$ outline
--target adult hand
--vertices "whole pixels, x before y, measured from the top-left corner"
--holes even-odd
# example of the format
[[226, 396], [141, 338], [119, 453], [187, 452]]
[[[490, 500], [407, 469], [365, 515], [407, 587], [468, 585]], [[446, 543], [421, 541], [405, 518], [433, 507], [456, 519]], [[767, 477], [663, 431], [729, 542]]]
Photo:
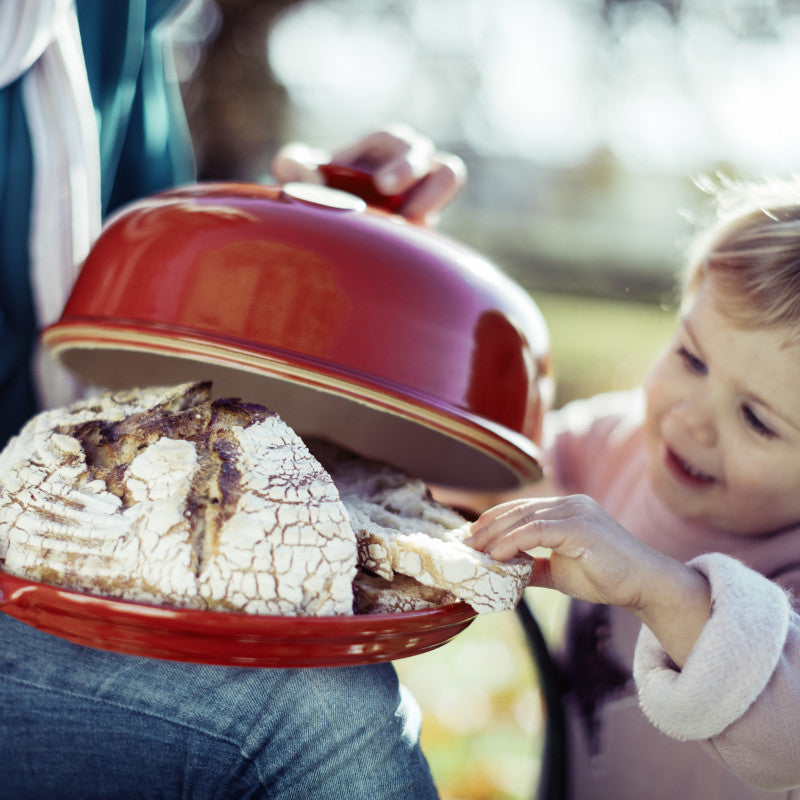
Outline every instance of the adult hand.
[[373, 132], [347, 147], [332, 153], [300, 143], [291, 143], [280, 149], [273, 160], [272, 170], [278, 182], [301, 181], [323, 183], [323, 178], [318, 168], [321, 164], [330, 163], [361, 169], [371, 173], [376, 189], [385, 196], [405, 194], [400, 213], [411, 221], [431, 225], [435, 224], [441, 211], [462, 188], [466, 180], [466, 168], [459, 156], [438, 150], [430, 139], [406, 125], [397, 124]]

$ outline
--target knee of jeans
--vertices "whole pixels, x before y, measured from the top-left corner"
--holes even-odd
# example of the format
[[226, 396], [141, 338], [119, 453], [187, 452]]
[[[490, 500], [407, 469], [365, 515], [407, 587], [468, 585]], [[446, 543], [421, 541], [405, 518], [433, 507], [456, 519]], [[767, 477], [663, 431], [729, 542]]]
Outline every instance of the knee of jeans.
[[286, 673], [279, 692], [273, 693], [273, 701], [264, 706], [264, 717], [247, 731], [243, 747], [268, 786], [276, 773], [296, 781], [307, 772], [310, 780], [322, 780], [322, 774], [338, 775], [337, 781], [348, 775], [353, 781], [360, 772], [373, 770], [376, 763], [383, 763], [395, 776], [419, 768], [418, 741], [420, 722], [419, 710], [412, 696], [401, 687], [393, 666], [386, 664], [366, 667], [298, 670]]
[[393, 666], [387, 663], [351, 668], [289, 670], [265, 700], [262, 710], [265, 717], [250, 730], [252, 735], [258, 730], [270, 740], [289, 739], [295, 742], [314, 737], [315, 732], [330, 742], [373, 738], [382, 735], [398, 743], [404, 740], [407, 746], [414, 746], [418, 740], [422, 714], [413, 696], [401, 686]]
[[393, 751], [399, 752], [417, 747], [421, 730], [422, 716], [418, 703], [409, 690], [401, 684], [392, 665], [385, 664], [366, 667], [357, 667], [345, 673], [332, 671], [315, 675], [312, 679], [320, 689], [317, 695], [319, 702], [317, 719], [320, 724], [338, 728], [342, 737], [352, 739], [351, 744], [357, 741], [381, 742], [387, 753]]

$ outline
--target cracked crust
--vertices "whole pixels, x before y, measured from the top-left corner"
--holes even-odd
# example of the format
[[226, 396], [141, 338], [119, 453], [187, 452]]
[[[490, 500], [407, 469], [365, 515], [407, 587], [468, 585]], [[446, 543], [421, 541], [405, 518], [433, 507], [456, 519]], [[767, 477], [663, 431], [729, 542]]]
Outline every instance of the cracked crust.
[[190, 607], [289, 615], [350, 614], [357, 555], [355, 537], [333, 483], [296, 434], [271, 410], [236, 400], [210, 401], [210, 384], [200, 383], [170, 388], [113, 394], [34, 417], [0, 456], [0, 556], [7, 572], [71, 588], [134, 600]]
[[457, 512], [433, 500], [425, 484], [383, 463], [365, 460], [328, 443], [313, 441], [310, 449], [272, 410], [232, 399], [211, 400], [209, 382], [114, 393], [35, 416], [0, 454], [0, 564], [10, 574], [111, 597], [183, 607], [284, 615], [330, 615], [421, 610], [463, 600], [480, 612], [503, 610], [517, 605], [534, 563], [527, 555], [502, 564], [464, 545], [469, 525]]

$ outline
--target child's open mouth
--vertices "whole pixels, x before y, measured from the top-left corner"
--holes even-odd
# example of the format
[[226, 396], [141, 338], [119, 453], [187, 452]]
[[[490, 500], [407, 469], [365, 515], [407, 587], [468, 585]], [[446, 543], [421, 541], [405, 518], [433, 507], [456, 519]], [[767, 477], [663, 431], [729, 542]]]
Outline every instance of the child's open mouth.
[[666, 448], [666, 463], [670, 472], [682, 482], [694, 486], [708, 486], [716, 480], [711, 476], [697, 469], [674, 453], [671, 449]]

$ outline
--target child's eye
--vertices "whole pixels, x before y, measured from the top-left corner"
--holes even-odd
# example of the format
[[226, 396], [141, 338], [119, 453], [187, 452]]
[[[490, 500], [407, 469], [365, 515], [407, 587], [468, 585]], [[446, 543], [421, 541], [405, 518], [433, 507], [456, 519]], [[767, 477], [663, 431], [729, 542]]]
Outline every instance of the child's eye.
[[696, 374], [703, 375], [707, 374], [707, 368], [703, 361], [693, 354], [686, 347], [682, 346], [677, 351], [679, 356], [683, 361], [686, 367], [692, 372]]
[[772, 429], [765, 425], [749, 406], [745, 405], [742, 408], [742, 413], [746, 423], [752, 430], [760, 436], [769, 439], [776, 438], [777, 434]]

